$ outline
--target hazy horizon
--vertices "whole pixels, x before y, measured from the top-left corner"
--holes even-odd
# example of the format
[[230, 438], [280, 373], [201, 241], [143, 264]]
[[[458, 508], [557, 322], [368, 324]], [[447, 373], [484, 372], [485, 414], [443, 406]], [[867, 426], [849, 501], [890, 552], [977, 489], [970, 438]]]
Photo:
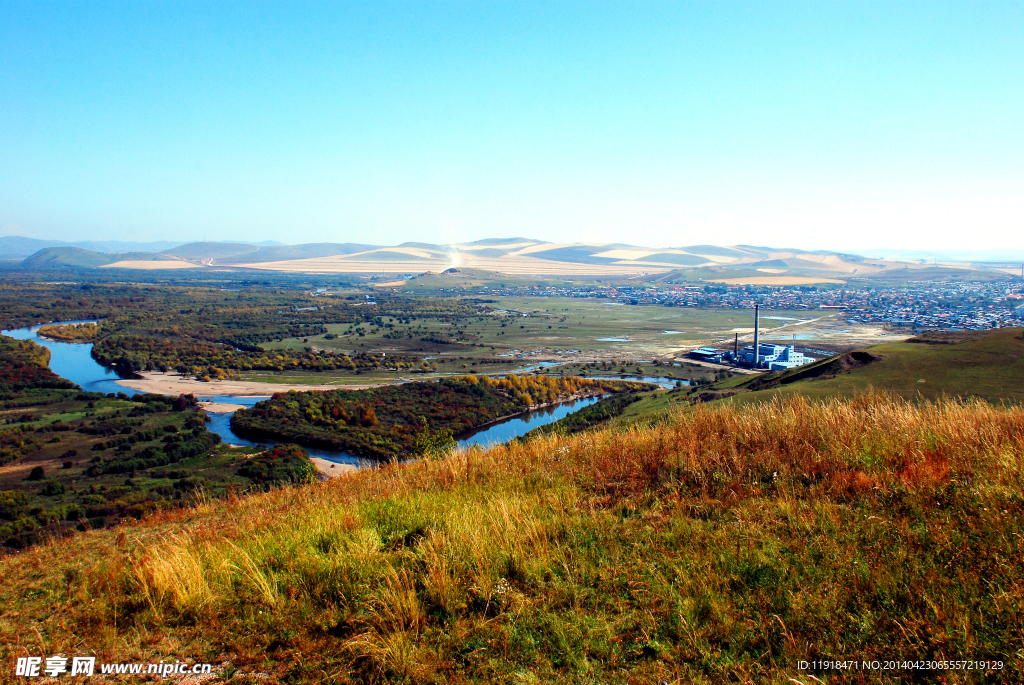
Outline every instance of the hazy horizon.
[[0, 26], [0, 233], [48, 240], [353, 242], [392, 245], [413, 241], [447, 244], [519, 236], [555, 242], [622, 243], [646, 246], [751, 245], [861, 253], [892, 251], [940, 253], [1024, 249], [1024, 77], [1024, 7], [1018, 3], [785, 4], [761, 7], [737, 3], [554, 4], [478, 5], [442, 2], [422, 5], [153, 5], [7, 6]]
[[[1009, 262], [1024, 261], [1024, 250], [1008, 249], [1002, 250], [966, 249], [932, 250], [916, 248], [894, 249], [874, 249], [866, 247], [852, 250], [837, 250], [836, 252], [851, 254], [869, 258], [893, 260], [929, 260], [991, 262]], [[165, 240], [143, 241], [94, 240], [64, 241], [39, 239], [26, 236], [0, 236], [0, 240], [7, 238], [25, 238], [80, 247], [102, 253], [130, 252], [142, 249], [154, 252], [160, 252], [184, 245], [206, 242], [210, 243], [235, 244], [270, 247], [284, 247], [300, 245], [302, 243], [287, 243], [273, 240], [261, 241], [232, 240], [224, 241], [173, 241]], [[784, 251], [788, 250], [809, 251], [792, 245], [762, 245], [736, 244], [728, 247], [742, 247]], [[660, 249], [678, 249], [688, 247], [684, 245], [647, 245], [618, 243], [623, 246]], [[383, 248], [408, 244], [436, 244], [425, 240], [402, 243], [382, 243], [375, 246]], [[523, 240], [542, 243], [546, 242], [527, 236], [516, 236]], [[462, 245], [477, 242], [487, 242], [488, 238], [480, 241], [468, 241], [448, 245]], [[22, 257], [28, 256], [33, 250], [28, 250], [17, 256]], [[599, 245], [611, 245], [608, 243], [588, 243]]]

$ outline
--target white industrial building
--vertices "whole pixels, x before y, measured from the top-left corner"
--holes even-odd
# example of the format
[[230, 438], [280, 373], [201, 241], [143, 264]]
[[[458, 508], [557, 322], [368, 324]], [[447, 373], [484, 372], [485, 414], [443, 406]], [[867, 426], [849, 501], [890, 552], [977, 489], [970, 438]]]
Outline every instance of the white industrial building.
[[760, 343], [759, 305], [755, 304], [755, 310], [754, 345], [745, 346], [742, 352], [739, 352], [737, 362], [755, 369], [763, 368], [773, 371], [790, 369], [812, 362], [813, 358], [807, 357], [802, 353], [796, 351], [794, 347], [767, 343]]
[[755, 362], [753, 345], [745, 346], [741, 354], [741, 363], [754, 368], [763, 368], [774, 371], [779, 370], [785, 370], [797, 367], [813, 362], [813, 358], [805, 356], [802, 352], [797, 352], [792, 345], [781, 345], [766, 343], [760, 343], [757, 364]]

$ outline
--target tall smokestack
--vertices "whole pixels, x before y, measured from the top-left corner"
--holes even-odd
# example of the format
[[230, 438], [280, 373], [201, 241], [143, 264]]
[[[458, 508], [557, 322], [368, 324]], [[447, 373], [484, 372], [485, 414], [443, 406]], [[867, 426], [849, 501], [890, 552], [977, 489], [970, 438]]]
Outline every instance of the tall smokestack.
[[759, 305], [755, 303], [755, 320], [754, 343], [754, 355], [753, 368], [758, 368], [759, 364]]
[[738, 355], [738, 333], [736, 333], [734, 340], [734, 355], [733, 360], [737, 365], [740, 361]]

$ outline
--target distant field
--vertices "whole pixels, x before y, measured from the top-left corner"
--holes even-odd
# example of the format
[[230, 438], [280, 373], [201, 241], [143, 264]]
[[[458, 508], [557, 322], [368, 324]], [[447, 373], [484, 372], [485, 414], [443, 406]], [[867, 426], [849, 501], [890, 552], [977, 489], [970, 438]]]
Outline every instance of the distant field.
[[[329, 340], [324, 334], [264, 344], [265, 349], [293, 349], [303, 346], [342, 352], [374, 352], [416, 354], [441, 358], [462, 357], [474, 361], [503, 354], [524, 353], [523, 363], [528, 363], [531, 356], [569, 361], [599, 359], [649, 360], [668, 357], [703, 344], [731, 344], [737, 332], [742, 340], [752, 338], [753, 314], [747, 311], [622, 305], [596, 299], [502, 297], [489, 304], [495, 311], [461, 324], [449, 324], [437, 319], [414, 319], [407, 325], [385, 316], [385, 323], [393, 328], [339, 324], [327, 325], [329, 335], [338, 337]], [[764, 336], [784, 337], [790, 329], [806, 336], [807, 324], [797, 326], [800, 321], [832, 322], [833, 314], [822, 317], [820, 312], [794, 311], [767, 311], [761, 321]], [[457, 339], [461, 342], [446, 344], [442, 341]]]
[[115, 268], [132, 269], [155, 270], [180, 269], [191, 269], [202, 268], [200, 265], [189, 262], [177, 260], [124, 260], [105, 265], [99, 268]]
[[[556, 371], [614, 374], [621, 364], [642, 363], [645, 375], [711, 382], [716, 368], [654, 367], [651, 362], [685, 358], [687, 350], [706, 344], [730, 349], [738, 333], [740, 343], [747, 344], [753, 339], [752, 311], [727, 309], [720, 310], [613, 304], [599, 299], [498, 297], [487, 305], [495, 310], [455, 324], [435, 318], [413, 318], [407, 325], [391, 317], [383, 317], [384, 326], [327, 324], [328, 333], [264, 343], [265, 350], [325, 350], [344, 354], [361, 353], [420, 357], [427, 367], [349, 371], [243, 371], [239, 380], [275, 383], [281, 385], [331, 383], [359, 385], [421, 379], [421, 374], [499, 373], [538, 368], [542, 362], [560, 362]], [[764, 311], [761, 322], [762, 340], [842, 351], [884, 340], [891, 334], [878, 327], [848, 325], [839, 315], [812, 311]], [[591, 362], [618, 362], [614, 370], [594, 368]], [[627, 374], [636, 375], [632, 365]]]

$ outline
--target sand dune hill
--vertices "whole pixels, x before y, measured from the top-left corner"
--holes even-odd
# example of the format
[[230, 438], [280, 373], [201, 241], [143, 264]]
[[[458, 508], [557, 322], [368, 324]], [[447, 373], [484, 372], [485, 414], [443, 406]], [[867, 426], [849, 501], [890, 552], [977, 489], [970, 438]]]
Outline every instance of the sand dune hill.
[[804, 253], [806, 254], [793, 255], [793, 257], [802, 261], [807, 262], [816, 263], [833, 270], [849, 273], [860, 271], [871, 268], [870, 264], [852, 262], [844, 260], [841, 256], [832, 254], [820, 254]]
[[123, 260], [100, 266], [99, 268], [110, 268], [133, 269], [151, 270], [188, 269], [202, 268], [201, 265], [182, 260]]
[[695, 278], [733, 284], [779, 285], [842, 282], [849, 278], [963, 278], [965, 273], [983, 273], [994, 277], [991, 264], [929, 263], [873, 259], [851, 254], [744, 245], [731, 247], [708, 245], [673, 247], [649, 247], [618, 243], [556, 243], [518, 237], [451, 244], [408, 242], [388, 247], [362, 243], [311, 243], [296, 245], [259, 246], [241, 243], [190, 243], [156, 253], [103, 254], [73, 247], [48, 247], [28, 257], [21, 265], [30, 268], [95, 268], [153, 270], [235, 268], [294, 273], [411, 274], [442, 271], [454, 267], [512, 275], [535, 276], [627, 276], [697, 271]]
[[[319, 259], [329, 259], [363, 261], [392, 261], [397, 260], [402, 261], [426, 259], [436, 259], [441, 253], [419, 249], [398, 247], [361, 252], [351, 255], [336, 255], [295, 260], [279, 260], [288, 262], [309, 261]], [[278, 263], [276, 259], [273, 263]]]
[[754, 285], [777, 286], [808, 285], [825, 283], [840, 284], [844, 284], [846, 281], [819, 277], [807, 277], [779, 275], [777, 276], [763, 276], [734, 278], [708, 279], [712, 282], [735, 285]]
[[616, 250], [611, 250], [594, 254], [593, 256], [599, 257], [610, 258], [620, 260], [639, 260], [656, 253], [654, 250], [628, 250], [618, 249]]
[[674, 253], [659, 252], [651, 254], [641, 259], [625, 260], [614, 262], [616, 264], [631, 264], [639, 266], [665, 266], [673, 268], [687, 267], [714, 266], [720, 265], [702, 256]]
[[641, 272], [662, 273], [671, 270], [672, 266], [654, 267], [642, 265], [612, 265], [569, 263], [536, 258], [513, 253], [498, 258], [478, 256], [468, 252], [457, 252], [438, 258], [415, 260], [375, 260], [366, 255], [354, 256], [338, 256], [300, 260], [246, 264], [240, 266], [254, 269], [287, 272], [330, 273], [420, 273], [426, 271], [442, 271], [448, 268], [470, 268], [512, 275], [629, 275]]
[[689, 253], [709, 257], [716, 257], [733, 259], [745, 257], [755, 253], [751, 248], [729, 247], [709, 245], [682, 246], [680, 249]]
[[737, 259], [729, 256], [700, 254], [693, 253], [694, 255], [705, 259], [710, 263], [721, 265], [731, 264]]
[[453, 245], [452, 248], [462, 251], [496, 250], [515, 251], [538, 245], [536, 241], [525, 241], [519, 242], [503, 244], [482, 243], [480, 244], [463, 244]]
[[561, 244], [557, 243], [538, 243], [518, 250], [513, 254], [522, 255], [530, 254], [532, 253], [579, 246], [581, 244], [571, 243], [565, 243]]

